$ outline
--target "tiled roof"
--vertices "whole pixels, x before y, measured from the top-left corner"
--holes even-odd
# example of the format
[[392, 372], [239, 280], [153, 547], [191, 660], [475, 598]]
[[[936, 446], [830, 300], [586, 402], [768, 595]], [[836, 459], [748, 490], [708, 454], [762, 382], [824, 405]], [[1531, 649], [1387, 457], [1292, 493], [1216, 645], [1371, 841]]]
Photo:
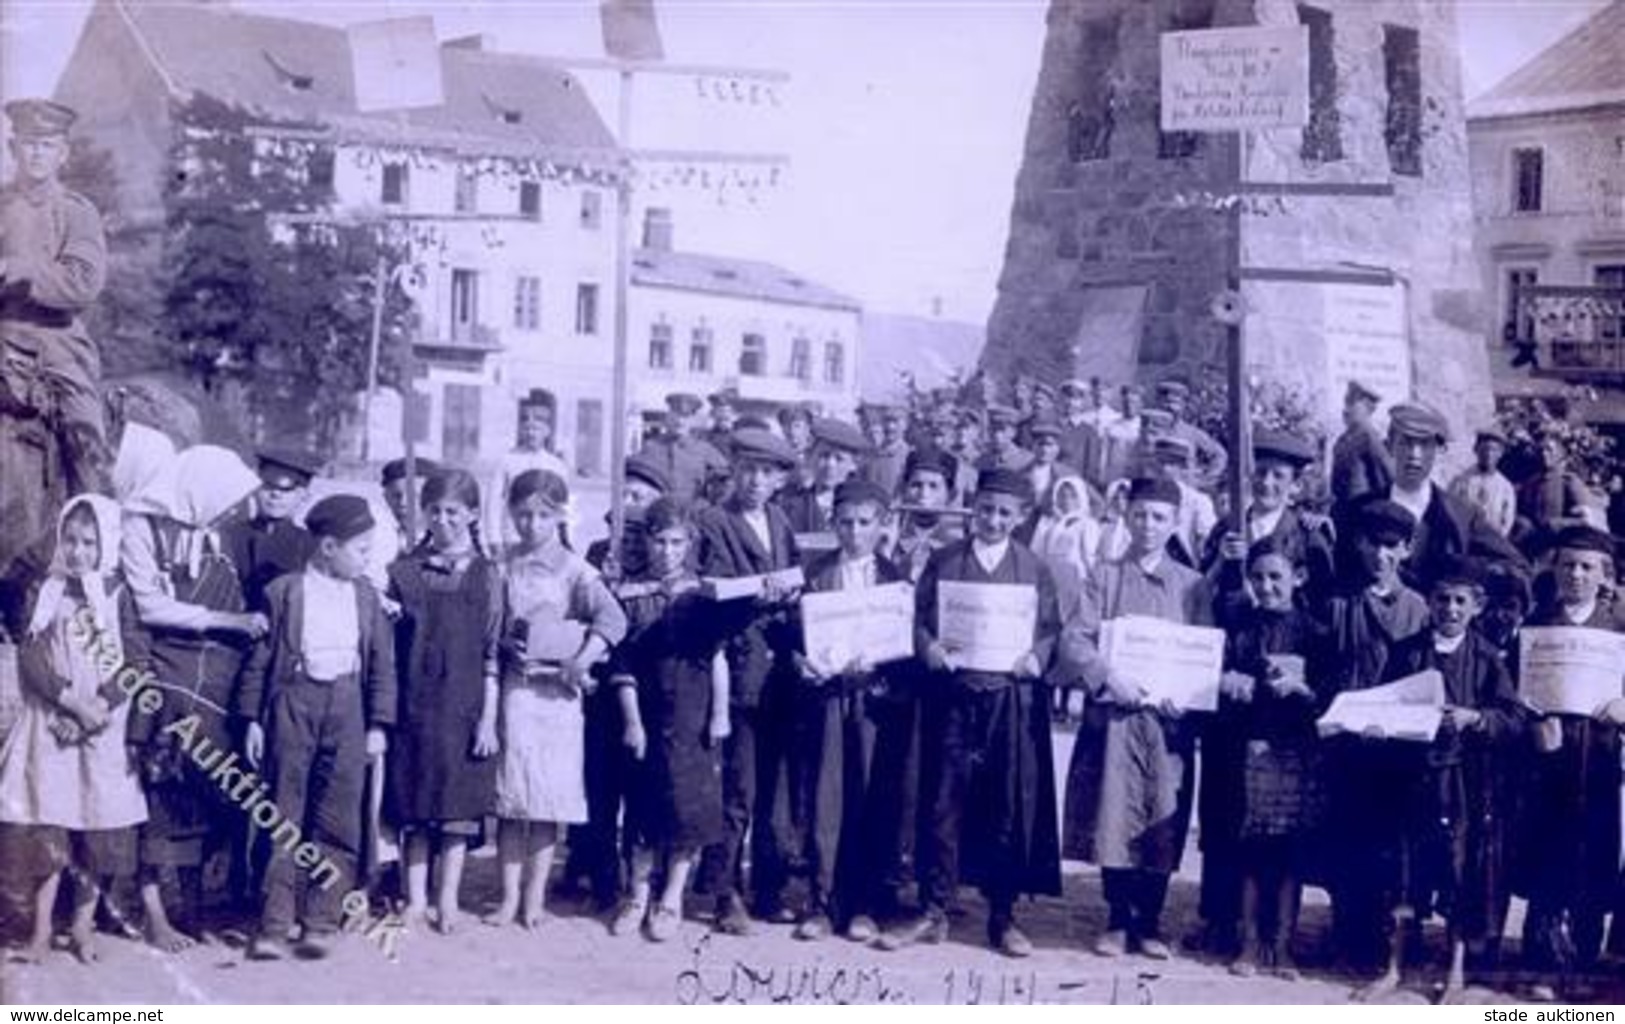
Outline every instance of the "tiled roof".
[[1530, 60], [1483, 96], [1469, 104], [1469, 116], [1475, 118], [1537, 113], [1625, 102], [1625, 0], [1615, 0], [1584, 23]]
[[608, 156], [616, 144], [579, 81], [567, 71], [534, 57], [440, 46], [444, 100], [442, 106], [371, 115], [357, 110], [347, 33], [340, 28], [209, 5], [114, 1], [163, 75], [178, 92], [196, 91], [278, 117], [333, 125], [383, 141], [389, 138], [486, 152], [568, 156], [573, 149]]
[[861, 303], [855, 299], [813, 282], [772, 264], [735, 258], [651, 249], [639, 249], [633, 254], [632, 279], [635, 284], [790, 304], [861, 311]]

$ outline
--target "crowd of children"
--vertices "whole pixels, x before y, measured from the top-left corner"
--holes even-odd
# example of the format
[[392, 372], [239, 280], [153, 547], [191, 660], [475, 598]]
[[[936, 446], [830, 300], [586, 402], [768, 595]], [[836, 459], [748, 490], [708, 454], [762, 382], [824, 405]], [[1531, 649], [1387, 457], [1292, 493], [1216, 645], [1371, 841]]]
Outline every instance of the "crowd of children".
[[[576, 554], [568, 530], [571, 488], [557, 467], [510, 466], [499, 496], [456, 467], [388, 465], [381, 480], [397, 523], [377, 523], [366, 500], [335, 493], [296, 515], [316, 466], [298, 453], [265, 453], [256, 476], [233, 453], [203, 445], [151, 466], [132, 442], [114, 470], [118, 501], [85, 494], [62, 509], [53, 559], [13, 619], [27, 706], [0, 749], [0, 836], [32, 887], [30, 956], [49, 948], [60, 880], [72, 878], [72, 949], [95, 958], [95, 909], [116, 877], [136, 879], [148, 940], [172, 952], [194, 941], [204, 866], [229, 863], [231, 893], [256, 911], [251, 958], [318, 955], [342, 923], [341, 897], [355, 887], [400, 900], [408, 926], [452, 934], [463, 924], [462, 872], [469, 850], [495, 840], [502, 895], [481, 917], [490, 926], [544, 927], [557, 846], [569, 846], [563, 886], [588, 885], [614, 933], [671, 939], [692, 887], [728, 936], [780, 922], [808, 942], [835, 935], [889, 949], [947, 938], [963, 883], [985, 895], [987, 944], [1012, 958], [1034, 951], [1017, 915], [1023, 897], [1059, 897], [1063, 856], [1098, 866], [1108, 919], [1088, 944], [1098, 956], [1174, 957], [1163, 910], [1196, 817], [1202, 853], [1199, 947], [1242, 973], [1295, 974], [1293, 936], [1305, 883], [1331, 893], [1339, 954], [1372, 973], [1368, 996], [1396, 987], [1430, 914], [1449, 924], [1448, 990], [1495, 969], [1512, 894], [1528, 899], [1522, 965], [1543, 989], [1573, 984], [1598, 963], [1620, 891], [1621, 696], [1585, 715], [1539, 715], [1518, 697], [1520, 630], [1562, 624], [1617, 632], [1615, 539], [1593, 522], [1515, 523], [1493, 479], [1442, 488], [1431, 479], [1449, 433], [1443, 416], [1418, 404], [1393, 405], [1384, 437], [1369, 422], [1379, 397], [1355, 384], [1347, 395], [1349, 431], [1332, 449], [1329, 506], [1306, 501], [1301, 481], [1321, 454], [1301, 437], [1257, 431], [1248, 505], [1219, 516], [1212, 499], [1228, 453], [1186, 418], [1186, 386], [1166, 381], [1149, 410], [1128, 386], [1114, 408], [1098, 380], [1056, 388], [1025, 381], [1013, 407], [943, 393], [928, 407], [866, 406], [857, 425], [791, 407], [773, 423], [738, 412], [736, 395], [714, 395], [708, 433], [697, 396], [672, 396], [669, 432], [627, 459], [623, 536]], [[1128, 615], [1223, 628], [1226, 638], [1218, 711], [1194, 712], [1154, 699], [1101, 652], [1106, 623]], [[829, 665], [806, 650], [801, 595], [913, 585], [914, 658]], [[1436, 739], [1426, 743], [1316, 732], [1332, 697], [1431, 669], [1442, 675], [1446, 702]], [[970, 663], [939, 622], [939, 593], [968, 584], [999, 585], [1036, 610], [1007, 668]], [[1057, 716], [1077, 724], [1060, 794], [1052, 739]], [[381, 886], [380, 852], [399, 838], [397, 884]], [[706, 582], [744, 578], [752, 596], [724, 598]], [[499, 503], [505, 543], [491, 544], [489, 502]]]

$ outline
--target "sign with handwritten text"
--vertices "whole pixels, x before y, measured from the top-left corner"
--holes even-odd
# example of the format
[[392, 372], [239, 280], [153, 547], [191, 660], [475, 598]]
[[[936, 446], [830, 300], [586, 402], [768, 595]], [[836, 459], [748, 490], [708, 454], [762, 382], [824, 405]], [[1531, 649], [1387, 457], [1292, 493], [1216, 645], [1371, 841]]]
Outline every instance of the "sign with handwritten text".
[[1166, 700], [1182, 710], [1213, 711], [1217, 709], [1225, 636], [1222, 630], [1180, 624], [1147, 616], [1123, 616], [1104, 622], [1101, 635], [1101, 655], [1114, 671], [1145, 689], [1149, 701], [1159, 703]]
[[1022, 584], [985, 584], [944, 581], [938, 585], [938, 638], [957, 666], [968, 670], [1002, 673], [1014, 672], [1016, 664], [1033, 648], [1037, 620], [1038, 596], [1036, 587]]
[[1527, 627], [1520, 632], [1520, 696], [1539, 712], [1590, 715], [1602, 705], [1625, 693], [1625, 634], [1583, 627]]
[[800, 600], [807, 655], [814, 665], [826, 674], [838, 673], [858, 657], [871, 666], [911, 657], [914, 652], [915, 591], [909, 584], [898, 582], [864, 589], [808, 593]]
[[1270, 26], [1162, 33], [1161, 40], [1161, 128], [1165, 131], [1225, 131], [1305, 126], [1308, 120], [1308, 29], [1304, 26]]

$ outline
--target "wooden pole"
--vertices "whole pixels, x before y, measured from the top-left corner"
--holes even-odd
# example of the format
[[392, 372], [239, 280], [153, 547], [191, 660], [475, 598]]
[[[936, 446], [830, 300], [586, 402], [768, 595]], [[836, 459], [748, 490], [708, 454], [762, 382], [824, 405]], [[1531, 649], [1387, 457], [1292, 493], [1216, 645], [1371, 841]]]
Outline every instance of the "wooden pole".
[[373, 293], [373, 306], [369, 342], [366, 389], [363, 400], [363, 427], [361, 441], [361, 461], [366, 462], [370, 459], [373, 401], [377, 386], [386, 290], [389, 273], [385, 256], [381, 249], [376, 262]]
[[[1241, 302], [1239, 315], [1226, 325], [1227, 339], [1227, 389], [1229, 401], [1229, 439], [1231, 444], [1228, 489], [1231, 516], [1238, 530], [1245, 534], [1245, 511], [1251, 474], [1252, 456], [1251, 417], [1245, 323], [1245, 303]], [[1235, 136], [1233, 182], [1237, 201], [1229, 212], [1227, 286], [1239, 300], [1242, 296], [1242, 232], [1244, 212], [1240, 202], [1246, 173], [1247, 131], [1238, 131]]]
[[621, 147], [620, 177], [617, 183], [615, 306], [611, 436], [610, 501], [611, 514], [610, 557], [619, 561], [626, 519], [624, 509], [624, 461], [628, 447], [627, 426], [628, 382], [630, 258], [632, 204], [632, 165], [630, 149], [633, 73], [629, 66], [620, 69], [617, 141]]

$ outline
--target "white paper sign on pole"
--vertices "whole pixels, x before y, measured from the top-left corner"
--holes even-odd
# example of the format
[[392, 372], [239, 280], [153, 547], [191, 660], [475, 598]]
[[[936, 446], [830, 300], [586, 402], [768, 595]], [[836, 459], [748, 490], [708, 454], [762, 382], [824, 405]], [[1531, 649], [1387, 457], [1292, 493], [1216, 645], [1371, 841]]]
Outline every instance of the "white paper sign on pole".
[[1309, 56], [1307, 26], [1268, 26], [1163, 33], [1161, 37], [1161, 128], [1165, 131], [1223, 131], [1301, 127], [1308, 123], [1309, 101], [1308, 74]]
[[1520, 697], [1537, 711], [1590, 716], [1601, 705], [1625, 694], [1625, 634], [1583, 627], [1527, 627], [1520, 632]]
[[1384, 408], [1409, 400], [1412, 386], [1411, 350], [1406, 323], [1405, 295], [1401, 287], [1394, 285], [1321, 284], [1324, 305], [1323, 332], [1327, 363], [1327, 401], [1335, 417], [1340, 415], [1348, 382], [1356, 380], [1380, 394]]
[[914, 627], [915, 599], [913, 586], [900, 582], [856, 590], [807, 593], [801, 598], [801, 611], [807, 655], [815, 667], [827, 674], [837, 674], [859, 656], [871, 666], [911, 657], [914, 652]]
[[1225, 639], [1223, 630], [1185, 625], [1147, 616], [1123, 616], [1103, 623], [1100, 645], [1102, 658], [1120, 677], [1143, 688], [1152, 704], [1167, 701], [1184, 710], [1213, 711], [1217, 709]]
[[1032, 649], [1037, 620], [1038, 596], [1036, 587], [1022, 584], [984, 584], [944, 581], [938, 584], [938, 639], [958, 666], [970, 670], [1003, 673], [1013, 672], [1020, 659]]

